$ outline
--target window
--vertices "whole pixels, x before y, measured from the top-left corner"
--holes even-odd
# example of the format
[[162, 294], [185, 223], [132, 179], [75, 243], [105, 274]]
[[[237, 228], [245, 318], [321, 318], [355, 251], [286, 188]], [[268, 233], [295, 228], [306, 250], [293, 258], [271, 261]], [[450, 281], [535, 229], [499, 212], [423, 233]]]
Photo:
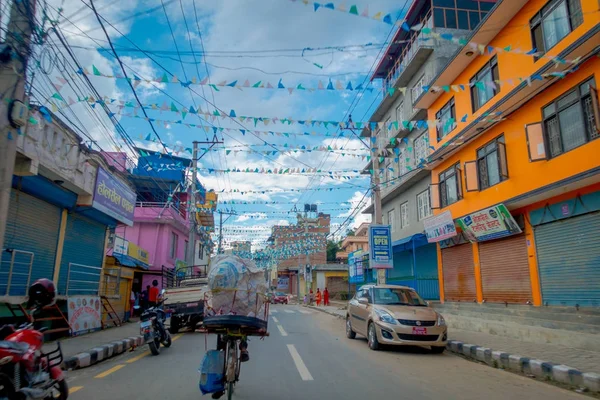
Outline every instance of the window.
[[[186, 240], [185, 242], [184, 249], [185, 253], [184, 251], [184, 256], [187, 260], [188, 251], [189, 241]], [[193, 259], [191, 262], [193, 263]]]
[[420, 221], [432, 215], [432, 212], [430, 202], [430, 196], [429, 189], [428, 189], [417, 195], [418, 221]]
[[548, 4], [541, 9], [530, 21], [532, 36], [533, 46], [539, 53], [545, 53], [553, 47], [583, 22], [583, 18], [580, 0], [551, 0]]
[[456, 202], [462, 198], [461, 179], [459, 163], [456, 164], [439, 175], [439, 190], [441, 207], [445, 207]]
[[378, 288], [372, 288], [374, 303], [380, 305], [392, 305], [415, 306], [427, 307], [427, 303], [424, 302], [414, 290], [401, 288]]
[[388, 212], [388, 223], [391, 227], [391, 231], [394, 232], [396, 231], [395, 217], [395, 210], [393, 209], [389, 211]]
[[399, 126], [403, 126], [402, 125], [401, 121], [403, 120], [403, 115], [404, 101], [401, 101], [399, 105], [396, 108], [396, 120], [400, 122], [398, 122]]
[[418, 165], [422, 162], [427, 159], [428, 154], [427, 133], [424, 134], [417, 138], [414, 143], [415, 164]]
[[[483, 190], [487, 188], [495, 185], [507, 179], [508, 177], [504, 136], [502, 135], [477, 150], [477, 161], [476, 161], [479, 190]], [[467, 172], [467, 178], [470, 178]]]
[[597, 96], [593, 78], [588, 80], [542, 109], [543, 119], [543, 125], [549, 157], [555, 157], [599, 137], [596, 116], [598, 115], [597, 102], [595, 107], [593, 96]]
[[170, 253], [170, 258], [173, 259], [175, 259], [177, 255], [177, 248], [178, 236], [176, 233], [172, 232], [171, 233]]
[[201, 244], [199, 244], [198, 249], [198, 258], [201, 260], [203, 260], [204, 252], [204, 246]]
[[438, 141], [447, 136], [450, 132], [456, 128], [456, 114], [455, 107], [454, 98], [453, 98], [441, 108], [436, 114], [436, 118], [439, 122], [437, 128], [437, 135]]
[[408, 202], [406, 202], [401, 205], [400, 209], [401, 217], [401, 228], [405, 228], [405, 227], [409, 226], [408, 206]]
[[401, 179], [407, 174], [408, 170], [405, 152], [402, 149], [398, 157], [398, 175], [399, 179]]
[[494, 56], [470, 81], [470, 87], [473, 112], [479, 109], [498, 93], [499, 90], [495, 81], [499, 80], [499, 73], [498, 69], [497, 58]]
[[423, 87], [425, 84], [425, 77], [423, 74], [411, 89], [411, 99], [413, 104], [416, 102], [419, 97], [424, 91]]

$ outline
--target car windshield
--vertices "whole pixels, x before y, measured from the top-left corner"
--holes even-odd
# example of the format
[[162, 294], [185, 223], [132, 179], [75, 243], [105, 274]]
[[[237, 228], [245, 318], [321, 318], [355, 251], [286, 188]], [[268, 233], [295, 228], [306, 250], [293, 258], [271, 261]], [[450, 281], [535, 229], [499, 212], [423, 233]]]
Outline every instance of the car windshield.
[[415, 291], [407, 289], [397, 288], [374, 288], [373, 291], [374, 303], [381, 305], [396, 305], [419, 306], [428, 306]]
[[278, 292], [277, 291], [276, 296], [288, 296], [284, 293], [282, 292]]

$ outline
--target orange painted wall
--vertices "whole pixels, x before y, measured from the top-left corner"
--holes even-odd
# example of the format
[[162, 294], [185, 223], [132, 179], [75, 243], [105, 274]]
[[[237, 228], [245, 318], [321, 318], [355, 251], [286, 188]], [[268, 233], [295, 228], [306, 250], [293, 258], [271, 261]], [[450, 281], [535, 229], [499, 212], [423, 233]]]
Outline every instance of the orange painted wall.
[[[525, 50], [529, 50], [533, 47], [530, 29], [530, 19], [548, 2], [545, 0], [530, 0], [488, 45], [504, 48], [511, 45], [513, 49], [519, 48]], [[428, 110], [428, 120], [434, 120], [437, 113], [453, 96], [455, 100], [457, 127], [441, 141], [437, 142], [436, 127], [429, 128], [430, 142], [436, 148], [441, 146], [458, 133], [473, 120], [470, 90], [455, 93], [443, 93], [432, 105]], [[515, 85], [521, 82], [517, 78], [530, 76], [545, 65], [553, 62], [545, 58], [540, 58], [536, 62], [532, 56], [507, 52], [497, 55], [499, 71], [499, 79], [502, 81], [514, 79]], [[558, 54], [600, 22], [600, 11], [598, 11], [598, 0], [581, 0], [584, 22], [554, 47], [547, 52], [547, 56], [554, 56]], [[470, 79], [491, 59], [489, 55], [474, 56], [471, 63], [456, 79], [452, 84], [462, 84], [468, 86]], [[486, 104], [477, 110], [478, 115], [486, 111], [513, 89], [513, 85], [506, 84], [501, 86], [498, 94]], [[467, 122], [460, 122], [461, 118], [468, 113]], [[491, 29], [483, 25], [482, 30]]]
[[432, 182], [437, 182], [439, 173], [460, 161], [462, 167], [465, 161], [475, 160], [477, 149], [503, 133], [505, 138], [509, 178], [503, 182], [482, 191], [466, 192], [463, 178], [463, 199], [445, 208], [451, 210], [453, 217], [456, 218], [561, 180], [598, 166], [598, 154], [600, 154], [600, 140], [595, 140], [550, 160], [534, 162], [529, 161], [525, 130], [525, 124], [542, 121], [541, 108], [564, 93], [591, 76], [595, 76], [596, 84], [600, 83], [600, 59], [595, 58], [584, 63], [578, 71], [569, 75], [552, 86], [521, 107], [504, 121], [499, 123], [476, 139], [461, 146], [460, 151], [448, 158], [432, 171]]

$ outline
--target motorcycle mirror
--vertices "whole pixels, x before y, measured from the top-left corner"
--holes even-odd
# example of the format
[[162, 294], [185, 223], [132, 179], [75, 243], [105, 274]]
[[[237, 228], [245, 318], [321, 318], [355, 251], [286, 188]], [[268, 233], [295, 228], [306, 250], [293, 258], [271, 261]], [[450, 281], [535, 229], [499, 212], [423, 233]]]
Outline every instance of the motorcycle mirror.
[[160, 292], [160, 296], [162, 297], [166, 294], [166, 290], [163, 288]]

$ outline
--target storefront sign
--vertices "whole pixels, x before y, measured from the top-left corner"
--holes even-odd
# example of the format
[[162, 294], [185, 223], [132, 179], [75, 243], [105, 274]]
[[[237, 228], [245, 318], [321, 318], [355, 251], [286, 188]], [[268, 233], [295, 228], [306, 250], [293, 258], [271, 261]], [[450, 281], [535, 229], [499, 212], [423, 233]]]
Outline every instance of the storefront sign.
[[114, 240], [113, 253], [114, 254], [116, 254], [127, 255], [129, 250], [129, 242], [123, 238], [121, 237], [116, 236]]
[[424, 228], [428, 243], [438, 242], [456, 236], [457, 233], [453, 219], [450, 211], [446, 211], [442, 213], [423, 220]]
[[128, 248], [127, 255], [128, 255], [132, 258], [146, 265], [150, 264], [149, 263], [149, 256], [147, 251], [141, 248], [135, 244], [134, 243], [130, 243], [128, 244]]
[[83, 295], [81, 296], [71, 296], [67, 298], [68, 308], [68, 320], [74, 336], [102, 329], [101, 328], [101, 310], [100, 297], [96, 296]]
[[391, 229], [389, 225], [371, 225], [369, 228], [369, 240], [370, 246], [369, 250], [370, 254], [370, 267], [374, 269], [393, 269], [393, 261], [391, 241]]
[[362, 283], [364, 280], [364, 276], [362, 258], [362, 250], [359, 250], [349, 254], [348, 260], [349, 266], [349, 283]]
[[185, 277], [188, 273], [188, 267], [186, 262], [181, 260], [176, 260], [175, 263], [175, 267], [176, 275], [179, 277]]
[[471, 241], [482, 241], [491, 240], [515, 234], [522, 232], [518, 225], [508, 210], [503, 204], [502, 204], [474, 213], [462, 218], [458, 219], [458, 224]]
[[288, 290], [289, 288], [289, 277], [279, 277], [277, 283], [277, 289], [280, 290]]
[[136, 194], [128, 187], [109, 174], [101, 168], [98, 168], [92, 206], [97, 209], [119, 221], [129, 226], [133, 226], [133, 220], [136, 198]]

